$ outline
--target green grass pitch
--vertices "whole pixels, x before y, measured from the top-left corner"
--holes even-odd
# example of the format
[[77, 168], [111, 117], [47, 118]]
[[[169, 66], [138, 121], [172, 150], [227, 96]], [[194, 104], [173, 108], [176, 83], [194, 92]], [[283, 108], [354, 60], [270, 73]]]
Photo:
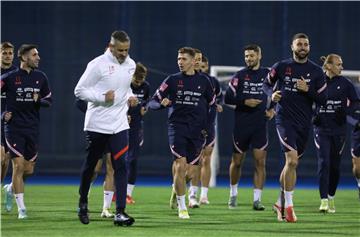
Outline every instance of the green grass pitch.
[[168, 202], [170, 194], [170, 188], [162, 187], [136, 187], [133, 193], [137, 204], [129, 206], [126, 211], [137, 220], [132, 227], [117, 227], [113, 225], [112, 219], [104, 219], [100, 217], [103, 196], [101, 186], [92, 187], [89, 200], [90, 218], [90, 225], [84, 225], [79, 222], [76, 211], [78, 198], [78, 186], [59, 186], [27, 185], [25, 193], [25, 198], [29, 219], [18, 221], [15, 202], [13, 212], [5, 213], [2, 200], [1, 223], [1, 237], [38, 237], [42, 236], [51, 237], [63, 236], [80, 237], [104, 236], [102, 237], [119, 236], [180, 237], [184, 236], [195, 237], [202, 236], [206, 237], [261, 236], [299, 236], [303, 237], [312, 236], [323, 237], [334, 236], [360, 236], [360, 203], [358, 197], [357, 190], [338, 190], [336, 197], [336, 214], [322, 214], [318, 212], [319, 203], [319, 197], [317, 189], [296, 189], [294, 196], [295, 209], [298, 217], [298, 223], [289, 223], [277, 222], [275, 214], [271, 211], [271, 206], [278, 196], [278, 189], [265, 189], [263, 193], [263, 201], [267, 210], [260, 212], [252, 210], [252, 188], [239, 188], [238, 208], [233, 210], [227, 209], [227, 203], [229, 191], [227, 188], [215, 188], [209, 190], [209, 199], [212, 204], [196, 209], [190, 209], [190, 220], [180, 220], [177, 216], [177, 212], [169, 208]]

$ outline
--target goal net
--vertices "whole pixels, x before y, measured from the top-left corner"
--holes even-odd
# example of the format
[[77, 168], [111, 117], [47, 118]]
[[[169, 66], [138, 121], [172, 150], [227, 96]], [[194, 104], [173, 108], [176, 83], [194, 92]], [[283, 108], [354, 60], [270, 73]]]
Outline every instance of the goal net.
[[[216, 65], [210, 67], [210, 75], [215, 77], [219, 80], [223, 93], [227, 90], [229, 82], [234, 74], [238, 71], [244, 68], [240, 66], [220, 66]], [[211, 167], [212, 173], [211, 171], [210, 187], [216, 187], [216, 178], [219, 173], [220, 169], [220, 155], [218, 143], [218, 130], [216, 127], [216, 139], [214, 149], [212, 154], [211, 163]], [[343, 70], [342, 75], [350, 79], [356, 86], [360, 88], [360, 70]]]

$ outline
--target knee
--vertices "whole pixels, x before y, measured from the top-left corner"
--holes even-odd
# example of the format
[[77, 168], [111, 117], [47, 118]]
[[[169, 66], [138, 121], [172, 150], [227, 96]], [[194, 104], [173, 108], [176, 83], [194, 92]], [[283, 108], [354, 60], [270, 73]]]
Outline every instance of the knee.
[[255, 162], [255, 167], [258, 169], [264, 169], [265, 167], [265, 158], [260, 158], [262, 159], [256, 159]]
[[243, 160], [243, 153], [234, 153], [232, 159], [232, 163], [236, 168], [240, 168], [242, 166]]
[[296, 159], [289, 159], [287, 162], [287, 166], [290, 168], [295, 169], [298, 165], [298, 160]]

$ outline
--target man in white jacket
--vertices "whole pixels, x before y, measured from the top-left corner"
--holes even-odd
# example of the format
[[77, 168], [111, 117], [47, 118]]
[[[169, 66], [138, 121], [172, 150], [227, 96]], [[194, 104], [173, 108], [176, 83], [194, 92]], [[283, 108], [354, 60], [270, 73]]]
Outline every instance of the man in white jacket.
[[131, 80], [135, 70], [136, 65], [134, 61], [129, 57], [128, 53], [130, 46], [130, 39], [126, 32], [122, 31], [114, 31], [111, 36], [108, 48], [104, 54], [89, 62], [86, 69], [75, 88], [74, 92], [76, 97], [80, 99], [88, 102], [88, 106], [85, 117], [84, 127], [89, 145], [87, 156], [82, 168], [79, 192], [80, 196], [78, 214], [80, 221], [84, 224], [89, 224], [88, 207], [88, 194], [94, 169], [99, 158], [103, 155], [106, 145], [110, 147], [114, 172], [116, 200], [116, 214], [114, 218], [114, 225], [129, 226], [133, 224], [135, 220], [125, 213], [126, 201], [127, 179], [126, 157], [128, 148], [128, 132], [129, 126], [127, 118], [128, 106], [136, 106], [138, 102], [131, 89]]

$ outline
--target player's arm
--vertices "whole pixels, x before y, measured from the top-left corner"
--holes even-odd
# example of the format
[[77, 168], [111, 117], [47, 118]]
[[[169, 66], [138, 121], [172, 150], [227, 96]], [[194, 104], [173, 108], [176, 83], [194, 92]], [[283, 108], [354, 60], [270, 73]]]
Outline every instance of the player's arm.
[[143, 100], [143, 102], [141, 104], [140, 113], [143, 117], [146, 114], [148, 109], [147, 110], [147, 105], [149, 101], [150, 97], [150, 89], [148, 85], [146, 85], [145, 88]]
[[41, 107], [50, 107], [52, 104], [52, 94], [49, 87], [48, 80], [45, 74], [43, 74], [44, 78], [44, 80], [39, 93], [35, 93], [34, 91], [33, 97], [35, 104]]
[[300, 90], [299, 88], [297, 89], [303, 92], [319, 105], [326, 105], [327, 97], [328, 97], [327, 93], [327, 86], [325, 78], [325, 74], [321, 72], [314, 80], [314, 86], [309, 85], [303, 86], [305, 82], [304, 78], [302, 76], [297, 85], [298, 88], [300, 83]]
[[76, 106], [81, 112], [86, 113], [87, 109], [87, 102], [78, 98], [75, 99], [75, 104]]
[[148, 103], [147, 105], [147, 109], [158, 110], [163, 109], [171, 105], [171, 101], [168, 97], [170, 88], [169, 89], [170, 79], [168, 76], [168, 78], [164, 80], [160, 86], [156, 91], [152, 98]]
[[81, 77], [74, 90], [75, 97], [76, 97], [82, 100], [95, 103], [104, 104], [107, 97], [111, 99], [112, 95], [113, 96], [111, 92], [98, 91], [94, 88], [95, 86], [98, 82], [101, 77], [101, 75], [98, 64], [98, 63], [93, 61], [88, 64], [86, 69], [82, 76]]
[[225, 99], [224, 97], [225, 104], [234, 105], [239, 105], [244, 104], [244, 99], [242, 95], [242, 82], [240, 82], [240, 80], [237, 74], [236, 73], [229, 83], [229, 87], [227, 89], [225, 93]]

